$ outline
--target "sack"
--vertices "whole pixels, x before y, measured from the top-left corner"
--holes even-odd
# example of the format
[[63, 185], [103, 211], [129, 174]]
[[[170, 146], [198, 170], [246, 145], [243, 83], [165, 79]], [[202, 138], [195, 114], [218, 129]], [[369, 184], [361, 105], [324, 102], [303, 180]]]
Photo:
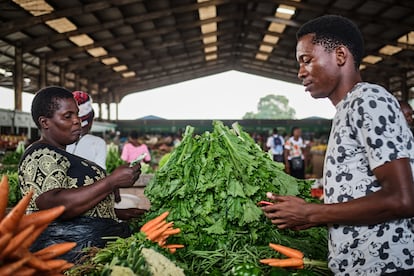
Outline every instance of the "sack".
[[293, 157], [291, 160], [291, 165], [293, 170], [302, 170], [303, 168], [303, 161], [301, 157], [300, 156], [298, 157]]
[[87, 253], [81, 251], [85, 248], [94, 246], [101, 248], [105, 247], [108, 240], [104, 237], [118, 237], [125, 238], [131, 235], [130, 229], [127, 223], [123, 222], [118, 222], [112, 219], [107, 218], [85, 217], [79, 217], [64, 221], [53, 221], [37, 239], [31, 247], [30, 251], [34, 252], [56, 243], [69, 242], [76, 242], [77, 244], [72, 250], [61, 256], [59, 258], [75, 263]]

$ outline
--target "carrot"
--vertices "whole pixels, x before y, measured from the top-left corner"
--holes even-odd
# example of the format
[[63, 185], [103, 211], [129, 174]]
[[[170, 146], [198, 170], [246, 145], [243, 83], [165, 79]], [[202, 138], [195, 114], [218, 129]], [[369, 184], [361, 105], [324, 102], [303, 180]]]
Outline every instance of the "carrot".
[[288, 257], [302, 259], [304, 256], [304, 254], [300, 251], [299, 250], [288, 247], [278, 244], [269, 243], [269, 246], [276, 251]]
[[58, 271], [62, 271], [62, 269], [61, 268], [65, 266], [68, 262], [66, 260], [60, 259], [53, 259], [45, 261], [47, 266], [48, 266], [49, 270]]
[[76, 242], [64, 242], [62, 243], [54, 244], [33, 253], [36, 257], [38, 257], [43, 260], [46, 260], [54, 258], [63, 254], [69, 251], [75, 247], [76, 246]]
[[23, 266], [18, 269], [18, 270], [13, 273], [14, 276], [30, 276], [34, 275], [37, 271], [36, 269], [29, 267]]
[[266, 259], [260, 259], [259, 262], [263, 264], [268, 264], [276, 261], [280, 259], [272, 258], [268, 258]]
[[2, 177], [0, 184], [0, 221], [5, 217], [6, 213], [7, 206], [8, 202], [9, 186], [8, 181], [8, 177], [5, 173]]
[[180, 248], [184, 248], [185, 246], [181, 244], [169, 244], [164, 247], [171, 249], [172, 248], [177, 248], [175, 249]]
[[30, 253], [29, 252], [28, 256], [31, 256], [27, 263], [27, 266], [29, 266], [38, 270], [42, 271], [46, 271], [50, 270], [48, 265], [47, 265], [46, 261], [42, 260], [35, 256]]
[[269, 205], [273, 205], [274, 203], [266, 201], [259, 201], [257, 204], [257, 205], [262, 206]]
[[26, 248], [26, 249], [30, 247], [33, 243], [47, 227], [48, 225], [46, 224], [42, 226], [40, 226], [34, 229], [33, 233], [21, 244], [21, 248]]
[[58, 217], [65, 211], [65, 207], [63, 206], [59, 206], [48, 209], [37, 211], [23, 216], [19, 224], [18, 230], [26, 228], [28, 225], [33, 224], [36, 226], [42, 226], [40, 225], [48, 224]]
[[10, 233], [14, 233], [18, 226], [22, 217], [24, 214], [33, 194], [33, 190], [30, 190], [17, 204], [7, 215], [0, 223], [0, 233], [4, 234], [10, 232]]
[[13, 236], [11, 233], [7, 233], [5, 234], [0, 237], [0, 254], [2, 253], [5, 248], [6, 248]]
[[4, 264], [0, 267], [0, 275], [5, 276], [14, 275], [14, 272], [18, 270], [21, 267], [27, 262], [30, 260], [30, 256], [27, 256], [17, 261], [12, 263]]
[[274, 261], [269, 263], [270, 266], [279, 267], [289, 267], [294, 268], [299, 267], [304, 265], [304, 263], [303, 259], [295, 258], [289, 258], [287, 259], [278, 259]]
[[34, 229], [34, 225], [31, 225], [13, 237], [8, 244], [6, 248], [2, 251], [0, 255], [0, 259], [7, 257], [10, 253], [16, 250], [24, 241], [29, 235], [31, 235]]
[[151, 240], [152, 241], [159, 236], [170, 227], [173, 225], [173, 222], [170, 222], [155, 230], [151, 232], [147, 233], [147, 239]]
[[167, 224], [167, 221], [165, 220], [162, 221], [156, 224], [151, 225], [150, 228], [149, 228], [144, 231], [141, 231], [146, 234], [147, 234], [152, 232], [158, 229]]
[[153, 226], [153, 225], [158, 223], [165, 219], [166, 219], [170, 212], [166, 211], [157, 217], [149, 221], [142, 226], [140, 230], [144, 232]]
[[170, 253], [172, 253], [172, 254], [176, 252], [176, 248], [169, 248]]
[[181, 232], [180, 228], [175, 228], [173, 229], [167, 229], [163, 234], [168, 236], [177, 234]]

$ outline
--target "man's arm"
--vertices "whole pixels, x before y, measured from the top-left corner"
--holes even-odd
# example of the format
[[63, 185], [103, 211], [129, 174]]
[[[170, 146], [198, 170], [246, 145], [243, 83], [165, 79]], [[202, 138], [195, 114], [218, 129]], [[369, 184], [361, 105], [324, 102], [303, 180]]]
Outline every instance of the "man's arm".
[[375, 169], [374, 173], [378, 180], [382, 188], [378, 191], [357, 199], [352, 200], [348, 202], [331, 204], [310, 204], [296, 197], [271, 195], [271, 198], [278, 203], [261, 208], [265, 211], [266, 216], [281, 228], [288, 228], [303, 229], [313, 226], [324, 224], [370, 225], [396, 219], [414, 217], [414, 186], [413, 177], [410, 164], [408, 158], [401, 158], [385, 164]]

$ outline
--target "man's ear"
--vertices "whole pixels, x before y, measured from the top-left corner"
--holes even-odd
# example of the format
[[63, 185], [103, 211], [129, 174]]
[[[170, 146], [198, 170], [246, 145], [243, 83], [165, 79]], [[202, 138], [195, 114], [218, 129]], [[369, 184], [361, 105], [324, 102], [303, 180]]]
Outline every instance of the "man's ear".
[[336, 58], [338, 66], [343, 66], [345, 65], [347, 60], [349, 57], [349, 50], [344, 46], [338, 46], [335, 50]]
[[44, 116], [40, 116], [38, 120], [39, 123], [42, 129], [48, 129], [48, 118]]

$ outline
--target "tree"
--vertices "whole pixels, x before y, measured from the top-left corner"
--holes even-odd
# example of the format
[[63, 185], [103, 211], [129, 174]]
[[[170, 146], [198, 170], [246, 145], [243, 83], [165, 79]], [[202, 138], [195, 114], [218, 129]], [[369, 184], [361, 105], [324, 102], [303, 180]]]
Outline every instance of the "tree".
[[243, 117], [243, 119], [294, 119], [296, 112], [293, 108], [288, 105], [289, 101], [285, 96], [281, 95], [276, 95], [270, 94], [260, 99], [257, 107], [258, 111], [257, 113], [251, 112], [247, 112]]

